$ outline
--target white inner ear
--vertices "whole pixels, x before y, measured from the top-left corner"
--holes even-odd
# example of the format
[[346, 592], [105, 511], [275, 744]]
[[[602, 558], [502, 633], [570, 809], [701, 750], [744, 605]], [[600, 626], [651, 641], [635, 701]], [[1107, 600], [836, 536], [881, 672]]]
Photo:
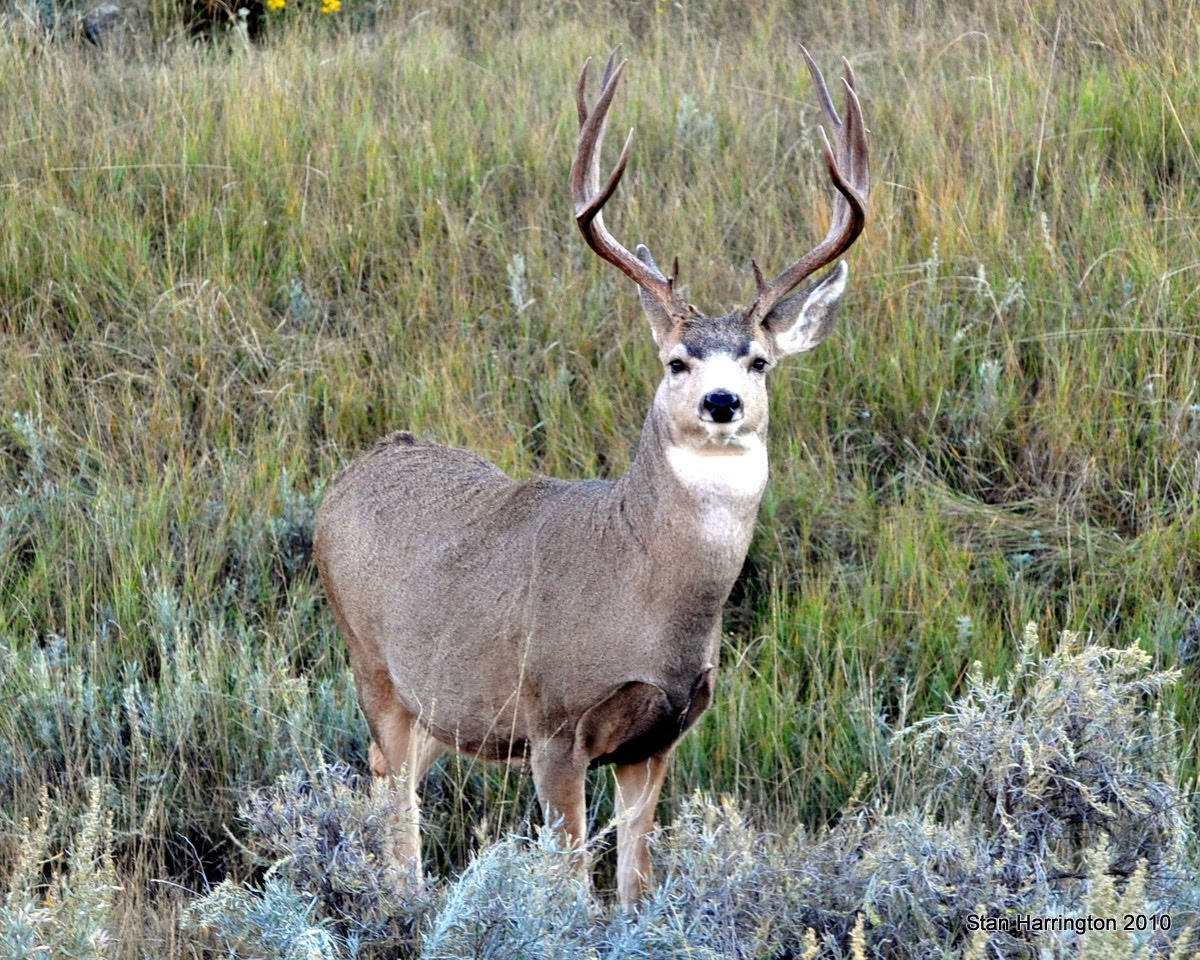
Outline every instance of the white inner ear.
[[[772, 313], [771, 324], [776, 349], [779, 354], [786, 355], [805, 351], [813, 348], [826, 339], [831, 330], [836, 309], [845, 291], [849, 272], [845, 260], [839, 262], [832, 272], [812, 289], [805, 297], [786, 300], [777, 306]], [[794, 315], [789, 319], [789, 312]]]
[[672, 319], [655, 299], [639, 287], [639, 296], [643, 311], [649, 325], [656, 346], [660, 346], [663, 338], [672, 326]]
[[652, 322], [650, 326], [651, 331], [653, 340], [656, 346], [660, 346], [660, 339], [658, 331]]

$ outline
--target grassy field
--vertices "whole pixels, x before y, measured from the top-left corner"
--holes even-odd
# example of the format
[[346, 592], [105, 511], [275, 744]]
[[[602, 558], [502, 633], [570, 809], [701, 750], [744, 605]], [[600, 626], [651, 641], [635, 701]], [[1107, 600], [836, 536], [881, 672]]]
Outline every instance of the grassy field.
[[[312, 513], [333, 473], [383, 433], [400, 428], [477, 450], [517, 476], [616, 477], [627, 467], [659, 370], [632, 286], [587, 251], [571, 221], [565, 184], [576, 131], [572, 91], [580, 64], [620, 43], [630, 60], [612, 126], [637, 128], [634, 157], [607, 218], [617, 236], [680, 260], [686, 297], [712, 313], [750, 296], [750, 258], [776, 271], [823, 234], [831, 194], [818, 155], [818, 112], [795, 43], [801, 39], [829, 72], [851, 57], [870, 129], [874, 183], [868, 229], [850, 254], [851, 290], [831, 340], [772, 376], [772, 478], [749, 559], [727, 614], [724, 663], [714, 707], [680, 749], [660, 812], [670, 821], [694, 790], [732, 794], [758, 828], [819, 830], [895, 784], [895, 732], [967, 694], [972, 663], [992, 677], [1014, 666], [1026, 622], [1041, 624], [1047, 651], [1061, 629], [1144, 650], [1152, 667], [1182, 671], [1164, 706], [1179, 719], [1173, 786], [1188, 786], [1198, 771], [1200, 592], [1200, 8], [1192, 0], [829, 4], [391, 4], [369, 17], [347, 0], [341, 17], [295, 8], [270, 21], [262, 43], [137, 43], [118, 55], [40, 39], [10, 10], [0, 47], [0, 873], [11, 874], [44, 802], [47, 850], [62, 850], [78, 815], [109, 816], [120, 956], [203, 956], [202, 937], [178, 926], [188, 897], [223, 879], [262, 880], [244, 810], [255, 790], [336, 759], [364, 771], [367, 734], [310, 559]], [[526, 823], [533, 805], [524, 779], [457, 761], [431, 776], [427, 854], [434, 874], [456, 875], [476, 850]]]

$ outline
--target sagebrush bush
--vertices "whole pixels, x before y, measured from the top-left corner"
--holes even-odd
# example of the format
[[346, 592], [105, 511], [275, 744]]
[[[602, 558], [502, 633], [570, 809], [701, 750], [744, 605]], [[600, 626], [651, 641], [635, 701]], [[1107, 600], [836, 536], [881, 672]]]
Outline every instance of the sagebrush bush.
[[429, 960], [449, 960], [454, 957], [504, 958], [522, 955], [551, 957], [584, 956], [596, 945], [597, 931], [603, 927], [603, 913], [591, 898], [586, 883], [575, 867], [575, 853], [556, 844], [550, 831], [544, 831], [536, 842], [513, 835], [480, 851], [463, 873], [448, 886], [425, 928], [420, 956]]
[[315, 902], [319, 914], [346, 942], [362, 942], [377, 947], [399, 947], [412, 942], [415, 922], [428, 907], [428, 902], [413, 886], [409, 870], [395, 859], [396, 804], [385, 782], [352, 774], [344, 765], [322, 765], [309, 774], [282, 774], [271, 787], [252, 793], [241, 811], [257, 849], [279, 881], [287, 883]]
[[[128, 662], [119, 677], [103, 678], [95, 668], [95, 654], [108, 638], [103, 634], [81, 649], [56, 636], [31, 651], [20, 651], [0, 637], [0, 735], [12, 746], [0, 756], [0, 798], [6, 811], [24, 816], [39, 785], [54, 787], [61, 810], [70, 811], [83, 803], [70, 775], [104, 777], [115, 799], [112, 811], [125, 851], [163, 871], [175, 856], [196, 869], [187, 838], [200, 829], [215, 840], [204, 856], [211, 869], [225, 870], [235, 855], [228, 850], [218, 855], [216, 840], [236, 809], [236, 800], [213, 795], [209, 782], [251, 783], [280, 774], [298, 762], [314, 761], [326, 753], [352, 755], [355, 740], [350, 726], [355, 704], [350, 678], [322, 681], [295, 675], [292, 664], [282, 657], [267, 663], [255, 658], [251, 632], [210, 621], [198, 626], [168, 590], [156, 599], [166, 628], [159, 635], [153, 663]], [[3, 825], [0, 870], [18, 841], [9, 823]]]
[[[525, 957], [686, 958], [745, 960], [774, 957], [867, 955], [898, 960], [935, 960], [964, 953], [991, 957], [1144, 956], [1173, 949], [1182, 956], [1200, 902], [1184, 797], [1175, 778], [1179, 730], [1160, 705], [1178, 674], [1155, 669], [1141, 650], [1088, 644], [1068, 632], [1048, 655], [1039, 654], [1037, 630], [1025, 630], [1018, 662], [1007, 676], [985, 681], [977, 672], [947, 711], [896, 734], [891, 777], [828, 829], [777, 834], [763, 829], [728, 797], [716, 802], [695, 793], [658, 836], [655, 848], [661, 882], [637, 912], [625, 916], [597, 899], [553, 839], [513, 836], [480, 850], [464, 872], [424, 897], [402, 896], [388, 855], [388, 797], [335, 767], [307, 776], [289, 775], [251, 798], [245, 812], [275, 885], [258, 893], [226, 887], [198, 908], [216, 928], [237, 930], [288, 903], [289, 929], [334, 931], [346, 957], [383, 945], [428, 959]], [[1125, 914], [1169, 920], [1133, 932], [1066, 929], [973, 931], [972, 922], [1002, 918], [1122, 918]]]
[[117, 956], [117, 943], [110, 928], [114, 901], [119, 885], [112, 856], [112, 816], [104, 785], [97, 779], [90, 784], [88, 803], [77, 824], [60, 839], [55, 837], [49, 797], [43, 792], [36, 820], [22, 823], [23, 839], [13, 868], [6, 880], [0, 900], [0, 955], [7, 960], [111, 960]]
[[184, 915], [184, 924], [213, 938], [229, 960], [341, 960], [345, 947], [319, 918], [313, 898], [282, 878], [273, 869], [266, 874], [261, 888], [242, 886], [227, 880], [193, 903]]
[[1012, 887], [1026, 883], [1025, 871], [1044, 879], [1080, 871], [1086, 852], [1103, 839], [1112, 851], [1112, 870], [1128, 876], [1143, 862], [1155, 884], [1176, 878], [1190, 836], [1185, 806], [1178, 787], [1179, 730], [1161, 712], [1163, 697], [1182, 676], [1178, 670], [1153, 670], [1151, 657], [1138, 646], [1122, 648], [1089, 644], [1073, 631], [1063, 632], [1052, 655], [1042, 656], [1036, 627], [1030, 623], [1019, 646], [1016, 662], [1004, 677], [985, 679], [978, 664], [966, 675], [966, 689], [945, 714], [927, 719], [900, 733], [902, 745], [912, 763], [912, 782], [924, 786], [923, 807], [943, 817], [963, 816], [967, 811], [996, 823], [994, 855], [1000, 864], [1012, 862]]

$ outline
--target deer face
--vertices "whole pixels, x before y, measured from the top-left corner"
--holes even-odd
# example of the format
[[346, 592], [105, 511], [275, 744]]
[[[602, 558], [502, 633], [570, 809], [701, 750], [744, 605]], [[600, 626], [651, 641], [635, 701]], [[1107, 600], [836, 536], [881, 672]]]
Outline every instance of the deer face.
[[770, 346], [762, 332], [756, 330], [739, 311], [722, 318], [698, 318], [676, 324], [669, 332], [659, 338], [659, 356], [665, 372], [655, 401], [663, 405], [677, 444], [695, 448], [731, 448], [731, 452], [765, 431], [767, 420], [766, 376], [772, 361]]
[[[781, 357], [813, 348], [829, 334], [849, 271], [843, 261], [826, 277], [801, 293], [782, 301], [760, 318], [756, 306], [715, 319], [694, 314], [681, 318], [660, 308], [655, 300], [643, 296], [643, 303], [665, 372], [655, 400], [666, 412], [676, 443], [695, 449], [736, 451], [765, 433], [768, 420], [767, 373]], [[645, 247], [638, 247], [638, 257], [653, 266]]]

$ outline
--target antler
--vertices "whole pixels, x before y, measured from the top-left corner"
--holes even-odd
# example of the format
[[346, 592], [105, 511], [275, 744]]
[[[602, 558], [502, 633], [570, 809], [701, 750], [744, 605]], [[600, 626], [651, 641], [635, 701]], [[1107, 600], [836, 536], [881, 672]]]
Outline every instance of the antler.
[[807, 63], [823, 110], [834, 131], [834, 148], [830, 144], [822, 128], [821, 137], [830, 176], [838, 192], [833, 205], [832, 221], [825, 237], [818, 245], [769, 281], [764, 280], [757, 263], [753, 263], [757, 295], [752, 309], [759, 318], [765, 318], [772, 308], [804, 279], [831, 262], [852, 245], [863, 228], [870, 185], [867, 142], [860, 103], [856, 94], [854, 76], [849, 62], [844, 59], [845, 75], [843, 80], [847, 93], [847, 120], [843, 125], [821, 71], [807, 50], [801, 45], [801, 51]]
[[632, 279], [672, 316], [686, 315], [691, 310], [674, 292], [674, 277], [664, 278], [647, 255], [646, 261], [634, 256], [609, 233], [604, 224], [601, 209], [615, 191], [627, 164], [633, 136], [631, 128], [615, 167], [602, 188], [599, 181], [599, 162], [608, 111], [626, 61], [616, 64], [616, 49], [608, 59], [602, 76], [600, 93], [594, 108], [590, 111], [585, 98], [590, 57], [585, 63], [581, 72], [576, 98], [580, 124], [580, 134], [571, 169], [570, 182], [576, 220], [586, 242], [601, 258], [612, 264]]

